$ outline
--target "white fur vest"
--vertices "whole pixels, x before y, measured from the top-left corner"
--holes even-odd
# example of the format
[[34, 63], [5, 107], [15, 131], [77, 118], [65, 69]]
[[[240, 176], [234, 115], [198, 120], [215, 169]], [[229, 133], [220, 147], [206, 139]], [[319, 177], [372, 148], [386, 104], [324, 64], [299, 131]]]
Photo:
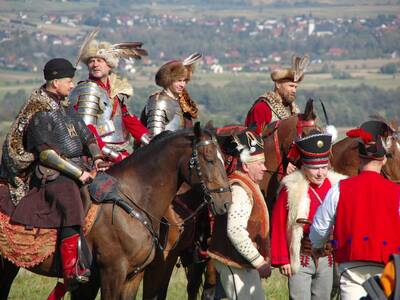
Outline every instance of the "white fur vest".
[[[291, 269], [293, 273], [297, 272], [300, 266], [300, 253], [301, 241], [303, 237], [303, 225], [296, 223], [296, 220], [300, 218], [308, 218], [311, 200], [308, 194], [309, 182], [301, 171], [298, 170], [287, 176], [282, 180], [281, 187], [285, 186], [288, 194], [288, 214], [286, 234], [289, 249]], [[328, 171], [327, 179], [329, 180], [332, 186], [347, 176], [332, 171]]]

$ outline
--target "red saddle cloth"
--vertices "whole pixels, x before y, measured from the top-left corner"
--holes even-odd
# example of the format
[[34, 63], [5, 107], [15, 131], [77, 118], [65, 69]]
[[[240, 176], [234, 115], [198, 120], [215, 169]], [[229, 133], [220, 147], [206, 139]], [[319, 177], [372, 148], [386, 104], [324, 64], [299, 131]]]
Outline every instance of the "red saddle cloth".
[[[9, 224], [10, 217], [2, 212], [0, 210], [0, 252], [2, 256], [10, 261], [17, 266], [27, 268], [32, 267], [42, 262], [56, 251], [57, 236], [57, 229], [48, 229], [38, 228], [28, 229], [23, 225]], [[92, 226], [95, 220], [99, 206], [96, 204], [92, 204], [87, 214], [85, 221], [85, 225], [83, 229], [85, 236], [89, 233]]]

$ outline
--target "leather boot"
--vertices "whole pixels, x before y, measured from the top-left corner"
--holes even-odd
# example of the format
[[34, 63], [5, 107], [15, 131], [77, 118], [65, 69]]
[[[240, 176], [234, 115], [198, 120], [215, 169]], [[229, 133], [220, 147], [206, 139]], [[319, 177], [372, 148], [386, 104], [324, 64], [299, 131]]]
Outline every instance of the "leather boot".
[[78, 260], [78, 242], [80, 238], [79, 234], [75, 234], [67, 238], [64, 238], [61, 242], [61, 257], [63, 270], [64, 283], [68, 291], [75, 289], [79, 283], [84, 283], [89, 281], [90, 270], [82, 267]]

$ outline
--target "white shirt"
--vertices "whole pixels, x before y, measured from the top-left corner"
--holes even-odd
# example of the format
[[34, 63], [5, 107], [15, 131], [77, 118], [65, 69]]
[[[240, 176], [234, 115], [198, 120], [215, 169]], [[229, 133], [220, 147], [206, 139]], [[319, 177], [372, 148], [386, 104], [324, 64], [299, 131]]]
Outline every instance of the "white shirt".
[[264, 259], [255, 246], [249, 236], [247, 229], [248, 222], [252, 209], [252, 202], [245, 190], [239, 184], [232, 184], [232, 203], [229, 208], [227, 219], [227, 235], [233, 245], [238, 252], [256, 268], [260, 266], [263, 263]]
[[311, 241], [313, 248], [322, 248], [326, 242], [330, 234], [335, 221], [337, 207], [340, 195], [339, 183], [337, 183], [331, 187], [326, 196], [324, 201], [319, 207], [314, 217], [310, 231], [309, 237]]

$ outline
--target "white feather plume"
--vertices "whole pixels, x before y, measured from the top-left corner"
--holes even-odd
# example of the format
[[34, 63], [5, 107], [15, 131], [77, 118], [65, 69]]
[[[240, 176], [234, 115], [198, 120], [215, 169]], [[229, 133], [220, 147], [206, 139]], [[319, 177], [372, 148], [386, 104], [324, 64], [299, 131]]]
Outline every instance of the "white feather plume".
[[194, 53], [190, 55], [182, 61], [182, 64], [185, 66], [189, 66], [195, 63], [201, 59], [202, 55], [203, 54], [198, 53]]
[[332, 143], [336, 140], [338, 136], [338, 132], [335, 126], [333, 125], [328, 125], [326, 128], [326, 132], [332, 136]]

